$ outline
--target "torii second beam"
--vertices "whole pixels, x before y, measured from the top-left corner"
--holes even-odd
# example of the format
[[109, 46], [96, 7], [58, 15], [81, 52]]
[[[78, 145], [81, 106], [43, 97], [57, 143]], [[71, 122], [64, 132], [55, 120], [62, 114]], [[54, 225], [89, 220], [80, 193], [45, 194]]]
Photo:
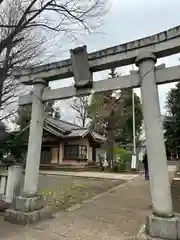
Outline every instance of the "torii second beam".
[[[134, 74], [123, 76], [118, 77], [99, 81], [95, 81], [93, 84], [93, 91], [96, 92], [103, 92], [109, 90], [114, 90], [126, 88], [136, 88], [140, 86], [140, 82], [139, 75], [137, 72], [132, 73]], [[75, 96], [80, 96], [92, 94], [92, 90], [85, 89], [78, 92], [78, 95], [77, 94], [76, 89], [73, 85], [68, 87], [55, 89], [46, 88], [43, 93], [42, 96], [42, 101], [67, 99]], [[174, 66], [176, 67], [162, 68], [157, 67], [156, 70], [156, 82], [158, 85], [161, 84], [179, 81], [180, 79], [180, 66]], [[33, 103], [32, 102], [32, 94], [28, 94], [19, 98], [19, 105], [24, 105]]]

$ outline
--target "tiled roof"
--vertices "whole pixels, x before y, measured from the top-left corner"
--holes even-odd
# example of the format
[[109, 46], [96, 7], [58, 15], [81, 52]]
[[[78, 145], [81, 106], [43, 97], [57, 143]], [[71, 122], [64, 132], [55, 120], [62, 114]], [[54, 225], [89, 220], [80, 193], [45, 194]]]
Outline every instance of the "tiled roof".
[[96, 140], [102, 141], [105, 142], [106, 140], [107, 139], [103, 136], [95, 132], [91, 131], [88, 129], [75, 129], [77, 130], [72, 130], [70, 134], [69, 132], [68, 136], [67, 134], [66, 137], [78, 137], [76, 136], [80, 137], [84, 137], [89, 134]]
[[44, 121], [47, 122], [57, 128], [61, 131], [64, 132], [71, 131], [71, 130], [80, 128], [79, 126], [71, 123], [67, 122], [57, 119], [50, 117], [46, 117], [45, 116]]
[[104, 137], [104, 136], [99, 134], [95, 132], [92, 132], [92, 136], [93, 135], [95, 139], [101, 140], [105, 142], [106, 141], [106, 137]]
[[46, 124], [44, 121], [44, 129], [49, 132], [58, 137], [63, 137], [62, 131], [61, 133], [59, 130], [58, 130], [54, 128], [49, 124]]
[[[79, 127], [78, 125], [74, 124], [50, 117], [45, 117], [44, 120], [44, 129], [49, 132], [58, 137], [66, 138], [77, 137], [82, 137], [82, 138], [89, 134], [96, 140], [103, 142], [107, 141], [105, 140], [107, 139], [103, 136], [99, 134], [88, 129], [84, 129]], [[28, 126], [21, 131], [21, 133], [28, 128], [29, 128], [29, 123]]]
[[70, 133], [67, 135], [65, 136], [70, 137], [76, 137], [77, 136], [82, 137], [89, 133], [88, 129], [74, 129], [76, 130], [72, 130], [71, 133]]

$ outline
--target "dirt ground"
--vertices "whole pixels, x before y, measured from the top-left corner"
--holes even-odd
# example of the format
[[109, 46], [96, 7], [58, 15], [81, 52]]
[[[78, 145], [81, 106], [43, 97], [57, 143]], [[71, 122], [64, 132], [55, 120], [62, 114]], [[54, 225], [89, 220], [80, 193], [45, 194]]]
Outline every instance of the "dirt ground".
[[174, 180], [172, 183], [171, 188], [172, 198], [173, 204], [173, 208], [174, 212], [179, 213], [180, 213], [180, 181]]
[[[29, 239], [40, 240], [48, 239], [55, 240], [72, 240], [76, 239], [83, 240], [106, 240], [135, 239], [142, 225], [146, 222], [146, 217], [152, 213], [150, 192], [149, 185], [149, 181], [145, 181], [143, 176], [139, 176], [119, 186], [115, 189], [102, 195], [98, 198], [85, 204], [81, 208], [70, 211], [60, 211], [56, 214], [56, 218], [25, 227], [4, 222], [0, 216], [0, 239], [5, 240], [31, 240]], [[109, 186], [109, 182], [111, 183], [115, 181], [107, 180], [73, 178], [66, 177], [68, 178], [55, 177], [45, 178], [41, 177], [40, 182], [40, 189], [49, 188], [56, 186], [58, 187], [60, 183], [60, 179], [62, 179], [61, 186], [62, 190], [63, 180], [65, 181], [64, 186], [66, 188], [72, 187], [72, 185], [88, 186], [86, 184], [90, 187], [95, 183], [95, 189], [100, 189], [97, 191], [103, 191]], [[178, 192], [178, 186], [175, 187], [173, 182], [172, 188], [173, 198]]]
[[[7, 222], [0, 221], [1, 229], [1, 234], [0, 239], [5, 240], [31, 240], [29, 239], [40, 240], [48, 239], [55, 240], [76, 240], [74, 239], [83, 240], [108, 240], [131, 239], [135, 239], [141, 226], [145, 221], [146, 216], [150, 214], [151, 210], [150, 205], [151, 204], [149, 188], [149, 182], [144, 180], [143, 176], [139, 176], [119, 186], [115, 189], [84, 205], [80, 208], [69, 212], [65, 211], [60, 211], [56, 214], [56, 218], [25, 227], [17, 225], [11, 224]], [[99, 188], [102, 189], [100, 185], [106, 186], [112, 180], [99, 180]], [[90, 178], [87, 181], [93, 182]]]
[[125, 182], [124, 180], [116, 180], [102, 179], [88, 178], [65, 176], [48, 176], [40, 175], [39, 180], [39, 190], [40, 194], [44, 195], [45, 199], [47, 200], [47, 204], [51, 207], [53, 212], [55, 211], [64, 210], [70, 207], [75, 204], [81, 203], [85, 200], [90, 198], [97, 194], [108, 191], [108, 190]]

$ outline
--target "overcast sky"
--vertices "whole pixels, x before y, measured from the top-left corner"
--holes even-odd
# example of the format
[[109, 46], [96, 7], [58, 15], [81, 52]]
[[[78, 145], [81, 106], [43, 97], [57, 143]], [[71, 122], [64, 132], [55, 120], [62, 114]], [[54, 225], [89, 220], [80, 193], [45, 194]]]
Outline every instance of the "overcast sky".
[[[72, 48], [82, 45], [87, 45], [88, 52], [99, 50], [103, 48], [106, 48], [150, 35], [162, 31], [180, 24], [180, 16], [179, 12], [180, 6], [180, 0], [112, 0], [112, 7], [107, 15], [103, 26], [97, 30], [103, 34], [96, 34], [86, 37], [82, 37], [77, 41], [67, 47]], [[159, 87], [159, 93], [161, 109], [164, 114], [164, 106], [166, 95], [170, 88], [174, 87], [174, 84], [167, 84]], [[175, 55], [170, 57], [164, 58], [159, 60], [158, 63], [164, 63], [168, 66], [177, 65], [179, 64], [179, 59], [180, 55]], [[62, 80], [52, 84], [53, 88], [61, 87], [67, 85], [72, 84], [72, 80]], [[67, 110], [65, 102], [60, 105], [63, 107], [63, 114], [65, 114], [66, 118], [71, 119], [70, 113], [71, 112]], [[95, 79], [102, 79], [107, 76], [107, 72], [101, 72], [95, 75]], [[123, 73], [128, 73], [130, 67], [128, 67], [117, 70]], [[63, 57], [68, 57], [68, 52], [63, 55]], [[140, 94], [139, 90], [135, 91]]]

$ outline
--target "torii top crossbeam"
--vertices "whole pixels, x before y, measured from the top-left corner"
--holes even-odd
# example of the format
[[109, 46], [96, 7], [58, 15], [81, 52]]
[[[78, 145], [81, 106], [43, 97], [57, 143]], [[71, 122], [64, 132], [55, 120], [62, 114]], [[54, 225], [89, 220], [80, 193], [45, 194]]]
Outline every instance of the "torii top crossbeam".
[[[180, 25], [173, 28], [159, 33], [154, 35], [137, 40], [133, 41], [123, 44], [108, 48], [88, 54], [88, 61], [90, 70], [93, 72], [109, 69], [113, 67], [118, 67], [134, 63], [140, 49], [150, 51], [154, 53], [157, 58], [168, 56], [180, 52]], [[71, 59], [68, 59], [32, 68], [20, 69], [16, 71], [15, 76], [20, 79], [22, 83], [31, 85], [35, 78], [41, 78], [50, 81], [72, 77], [73, 75]]]

